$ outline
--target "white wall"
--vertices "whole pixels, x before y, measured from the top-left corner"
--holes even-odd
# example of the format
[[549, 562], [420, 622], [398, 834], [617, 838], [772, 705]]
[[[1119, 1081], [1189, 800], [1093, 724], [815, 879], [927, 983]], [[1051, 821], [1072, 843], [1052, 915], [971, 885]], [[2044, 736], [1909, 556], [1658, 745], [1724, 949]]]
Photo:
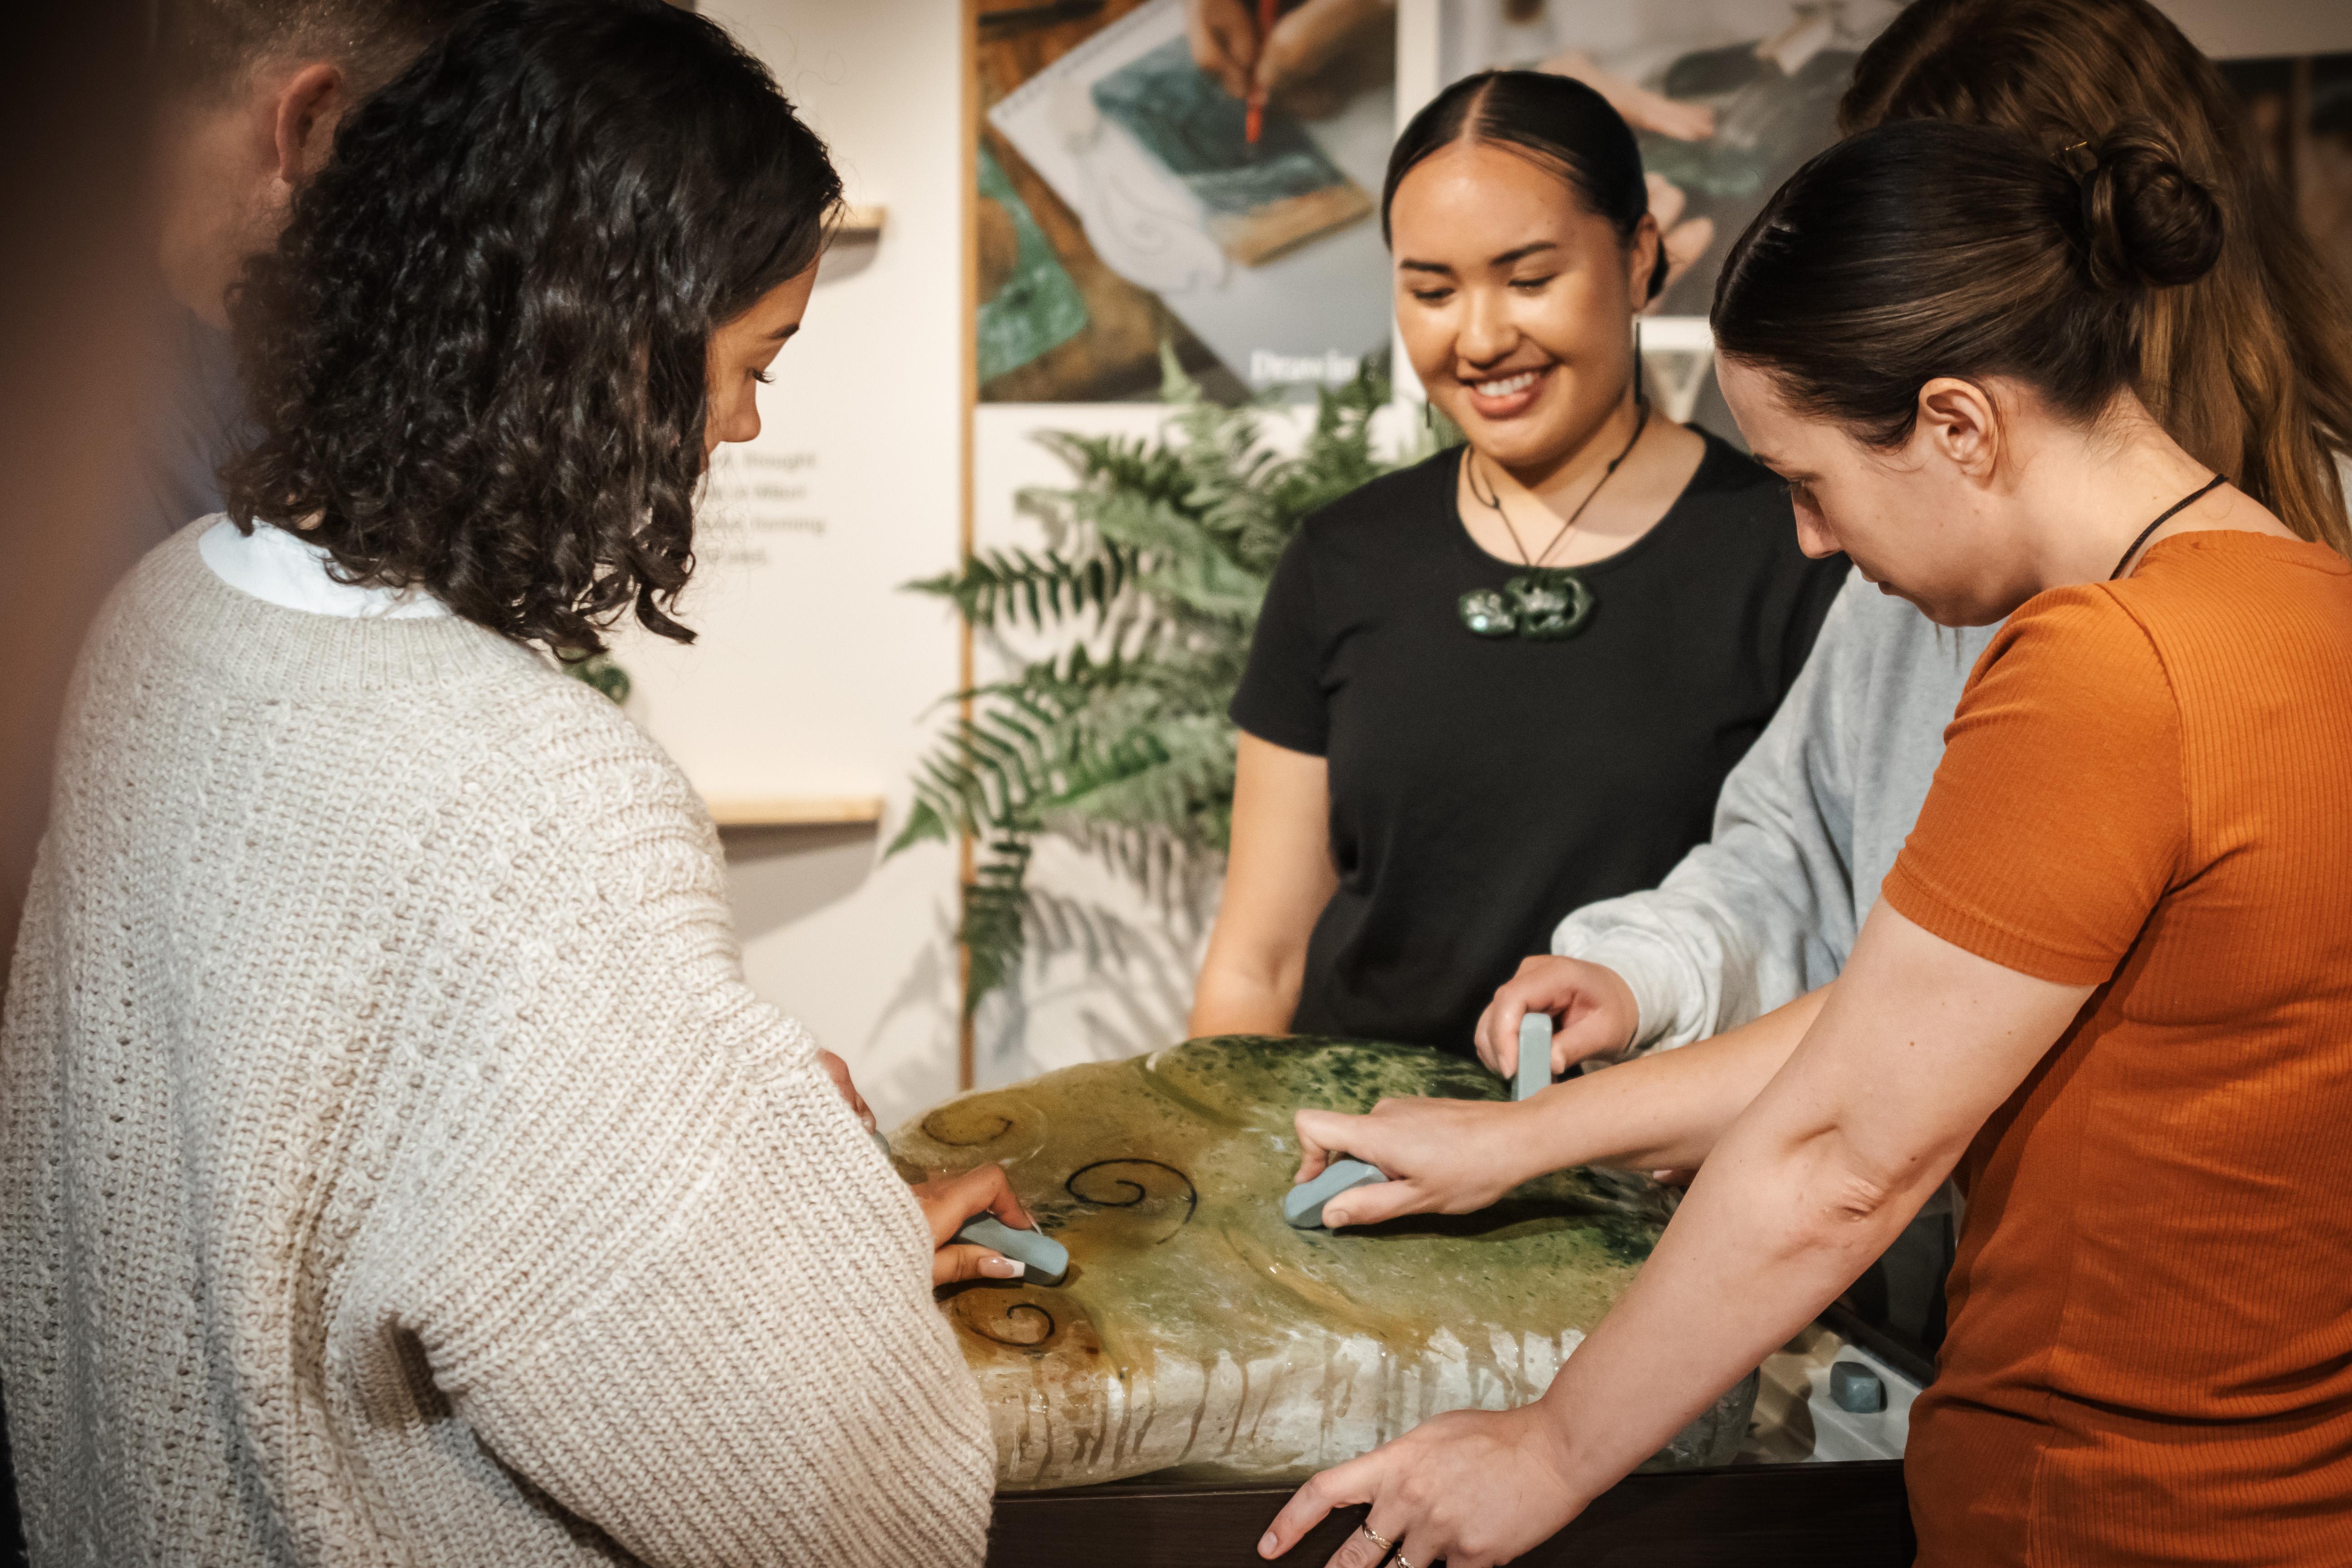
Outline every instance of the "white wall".
[[880, 847], [905, 816], [908, 777], [931, 728], [930, 708], [958, 679], [957, 632], [950, 611], [898, 587], [954, 563], [961, 521], [961, 25], [953, 0], [711, 0], [702, 7], [759, 54], [835, 155], [853, 202], [886, 204], [888, 226], [871, 252], [828, 257], [801, 335], [786, 347], [761, 399], [764, 431], [714, 475], [698, 576], [683, 617], [703, 636], [690, 649], [633, 637], [618, 653], [638, 687], [629, 709], [675, 755], [706, 796], [886, 795], [885, 827], [730, 833], [731, 888], [750, 982], [845, 1057], [886, 1126], [953, 1091], [955, 1068], [954, 856], [934, 845], [879, 864]]

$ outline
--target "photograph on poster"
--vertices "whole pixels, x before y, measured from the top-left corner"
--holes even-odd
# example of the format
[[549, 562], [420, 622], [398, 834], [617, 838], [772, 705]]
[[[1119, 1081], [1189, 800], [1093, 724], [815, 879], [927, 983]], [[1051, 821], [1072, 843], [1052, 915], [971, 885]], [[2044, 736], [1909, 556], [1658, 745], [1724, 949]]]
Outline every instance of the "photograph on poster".
[[1346, 382], [1388, 342], [1389, 276], [1374, 209], [1394, 119], [1395, 7], [1380, 0], [1103, 0], [1086, 5], [983, 5], [978, 15], [978, 339], [980, 399], [994, 403], [1102, 402], [1155, 397], [1162, 342], [1222, 401]]

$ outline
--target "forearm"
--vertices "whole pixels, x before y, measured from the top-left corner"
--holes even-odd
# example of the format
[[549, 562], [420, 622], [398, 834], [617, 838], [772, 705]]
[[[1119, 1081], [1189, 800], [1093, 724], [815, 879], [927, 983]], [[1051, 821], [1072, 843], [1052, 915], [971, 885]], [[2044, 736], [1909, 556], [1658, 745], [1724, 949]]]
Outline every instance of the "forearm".
[[1530, 1173], [1594, 1163], [1640, 1170], [1695, 1170], [1706, 1161], [1726, 1131], [1746, 1111], [1790, 1057], [1820, 1012], [1830, 988], [1824, 985], [1741, 1028], [1675, 1051], [1648, 1056], [1559, 1083], [1528, 1101]]
[[1950, 1171], [1979, 1128], [2055, 1042], [2093, 989], [2010, 972], [1924, 931], [1883, 901], [1870, 918], [1843, 978], [1815, 994], [1821, 1016], [1783, 1067], [1724, 1134], [1636, 1281], [1548, 1392], [1543, 1413], [1560, 1445], [1562, 1481], [1580, 1501], [1612, 1484], [1811, 1318], [1881, 1254]]
[[1890, 1192], [1853, 1176], [1834, 1132], [1777, 1146], [1751, 1120], [1725, 1138], [1632, 1288], [1563, 1369], [1538, 1406], [1559, 1447], [1567, 1487], [1580, 1507], [1647, 1459], [1720, 1394], [1810, 1322], [1885, 1249], [1945, 1173], [1940, 1164]]
[[[546, 1291], [559, 1276], [582, 1304], [514, 1336], [459, 1341], [435, 1366], [452, 1389], [455, 1411], [505, 1465], [649, 1566], [811, 1560], [868, 1568], [912, 1561], [977, 1565], [983, 1551], [992, 1449], [985, 1410], [929, 1291], [930, 1243], [921, 1214], [827, 1080], [812, 1067], [786, 1068], [754, 1084], [719, 1067], [685, 1090], [653, 1097], [694, 1131], [659, 1145], [678, 1167], [651, 1224], [603, 1224], [544, 1245], [556, 1265], [530, 1272], [530, 1288]], [[858, 1304], [856, 1311], [826, 1322], [822, 1361], [793, 1352], [812, 1320], [808, 1281], [822, 1278]], [[505, 1319], [474, 1310], [463, 1331]], [[821, 1471], [827, 1484], [813, 1489], [793, 1479]]]
[[1228, 1034], [1288, 1033], [1301, 992], [1310, 933], [1339, 881], [1328, 846], [1329, 805], [1328, 766], [1323, 757], [1287, 750], [1244, 731], [1238, 741], [1231, 845], [1224, 891], [1196, 987], [1188, 1029], [1193, 1037]]
[[1280, 1035], [1289, 1032], [1303, 979], [1303, 952], [1296, 963], [1279, 966], [1269, 964], [1244, 966], [1222, 962], [1213, 952], [1200, 974], [1187, 1031], [1192, 1038], [1223, 1035]]

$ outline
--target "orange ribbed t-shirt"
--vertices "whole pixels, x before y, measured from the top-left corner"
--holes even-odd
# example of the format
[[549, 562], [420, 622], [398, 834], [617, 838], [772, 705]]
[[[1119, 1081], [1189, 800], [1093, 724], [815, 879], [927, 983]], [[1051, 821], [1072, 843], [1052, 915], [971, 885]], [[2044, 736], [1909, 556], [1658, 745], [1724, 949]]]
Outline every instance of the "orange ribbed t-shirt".
[[2101, 990], [1975, 1141], [1958, 1172], [1967, 1204], [1938, 1379], [1916, 1407], [1906, 1471], [1926, 1567], [2352, 1563], [2352, 568], [2323, 546], [2236, 531], [2198, 531], [2158, 542], [2130, 579], [2042, 593], [2019, 610], [1979, 659], [1948, 733], [1948, 753], [1883, 895], [1914, 922], [2005, 968]]

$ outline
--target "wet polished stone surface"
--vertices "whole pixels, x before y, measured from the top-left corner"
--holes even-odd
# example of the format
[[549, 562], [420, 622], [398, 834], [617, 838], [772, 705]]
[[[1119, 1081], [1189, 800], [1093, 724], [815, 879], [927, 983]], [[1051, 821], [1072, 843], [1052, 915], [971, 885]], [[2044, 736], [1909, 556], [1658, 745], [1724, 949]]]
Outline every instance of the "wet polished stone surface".
[[[1527, 1184], [1476, 1215], [1418, 1216], [1340, 1233], [1292, 1228], [1281, 1208], [1299, 1156], [1290, 1113], [1301, 1105], [1364, 1111], [1385, 1095], [1505, 1100], [1508, 1086], [1476, 1064], [1417, 1047], [1233, 1037], [1194, 1042], [1123, 1062], [1085, 1065], [953, 1100], [905, 1124], [889, 1140], [904, 1173], [1001, 1161], [1039, 1226], [1070, 1251], [1070, 1269], [1061, 1284], [961, 1287], [944, 1305], [992, 1412], [1003, 1489], [1056, 1488], [1150, 1475], [1220, 1480], [1293, 1479], [1364, 1451], [1447, 1408], [1506, 1408], [1533, 1399], [1635, 1276], [1672, 1209], [1666, 1190], [1626, 1173], [1570, 1170]], [[1752, 1379], [1696, 1423], [1656, 1464], [1724, 1463], [1745, 1434]]]

